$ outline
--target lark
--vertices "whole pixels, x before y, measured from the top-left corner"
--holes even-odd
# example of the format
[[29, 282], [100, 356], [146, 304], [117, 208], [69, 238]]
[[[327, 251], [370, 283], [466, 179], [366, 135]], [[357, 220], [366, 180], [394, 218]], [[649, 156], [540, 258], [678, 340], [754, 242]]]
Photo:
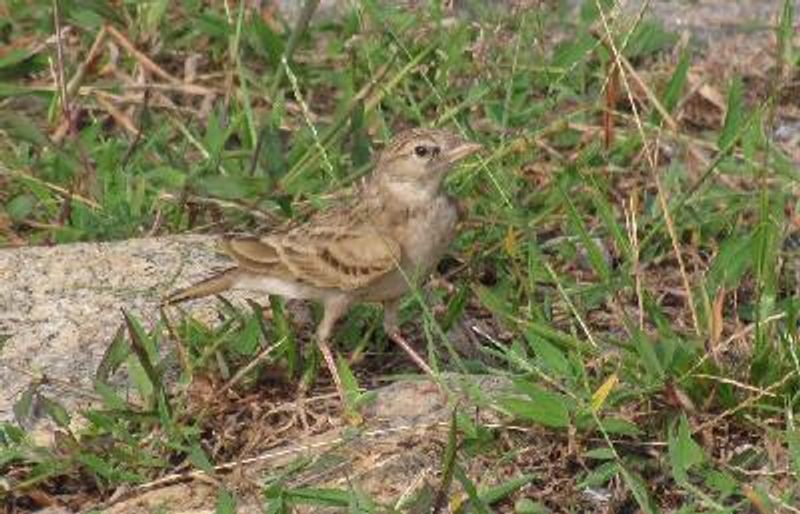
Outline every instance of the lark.
[[316, 331], [316, 340], [342, 402], [346, 405], [344, 390], [329, 343], [336, 322], [356, 303], [376, 302], [384, 305], [384, 328], [388, 337], [402, 347], [422, 370], [433, 376], [431, 368], [411, 347], [401, 335], [398, 324], [399, 304], [404, 295], [428, 276], [456, 236], [459, 213], [457, 202], [443, 191], [443, 179], [457, 162], [479, 150], [482, 146], [446, 131], [431, 129], [413, 129], [401, 133], [392, 139], [382, 151], [372, 172], [362, 183], [351, 200], [322, 211], [302, 223], [258, 237], [227, 237], [220, 243], [235, 263], [233, 267], [192, 286], [169, 295], [164, 303], [176, 303], [238, 288], [288, 298], [318, 300], [325, 311]]

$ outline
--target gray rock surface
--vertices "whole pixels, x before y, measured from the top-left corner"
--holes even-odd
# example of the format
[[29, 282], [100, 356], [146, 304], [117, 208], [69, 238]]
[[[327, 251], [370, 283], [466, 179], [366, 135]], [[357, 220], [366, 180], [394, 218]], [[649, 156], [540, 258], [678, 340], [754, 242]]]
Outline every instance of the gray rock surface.
[[[230, 261], [215, 250], [213, 237], [189, 235], [155, 239], [138, 239], [109, 243], [90, 243], [0, 250], [0, 336], [7, 339], [0, 348], [0, 422], [13, 419], [13, 404], [33, 381], [46, 377], [48, 383], [39, 391], [61, 401], [70, 410], [82, 406], [93, 397], [92, 381], [97, 365], [123, 319], [121, 313], [122, 307], [148, 324], [157, 318], [160, 298], [171, 289], [205, 277], [213, 270], [227, 267]], [[210, 312], [213, 300], [195, 302], [192, 308], [202, 315], [203, 309]]]
[[[649, 9], [648, 14], [664, 22], [666, 27], [673, 30], [687, 29], [702, 38], [737, 32], [752, 32], [756, 30], [772, 30], [770, 23], [774, 22], [782, 10], [783, 0], [630, 0], [622, 3], [627, 11], [636, 13], [644, 4]], [[794, 0], [796, 8], [800, 8], [800, 0]]]
[[[784, 1], [774, 0], [620, 0], [615, 4], [625, 12], [632, 15], [636, 14], [644, 7], [647, 14], [660, 20], [671, 30], [687, 29], [702, 39], [708, 39], [735, 32], [752, 32], [756, 30], [771, 30], [770, 23], [774, 22], [782, 7]], [[444, 3], [445, 13], [458, 13], [469, 12], [471, 8], [489, 6], [500, 10], [525, 9], [535, 10], [558, 3], [532, 0], [450, 0]], [[320, 0], [315, 13], [315, 20], [325, 20], [344, 14], [359, 4], [356, 0]], [[303, 0], [272, 0], [271, 4], [290, 24], [295, 22], [304, 4]], [[385, 3], [406, 9], [423, 9], [428, 3], [424, 0], [396, 0]], [[585, 4], [587, 0], [564, 0], [568, 6], [576, 8]], [[800, 11], [800, 0], [795, 0], [795, 9]]]

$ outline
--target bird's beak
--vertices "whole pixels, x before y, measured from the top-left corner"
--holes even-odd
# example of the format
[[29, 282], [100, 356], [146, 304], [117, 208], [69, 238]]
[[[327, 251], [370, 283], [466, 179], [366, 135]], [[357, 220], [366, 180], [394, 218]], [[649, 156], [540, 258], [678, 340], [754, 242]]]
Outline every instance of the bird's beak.
[[479, 151], [483, 147], [481, 144], [467, 141], [460, 142], [446, 152], [446, 159], [448, 163], [454, 163], [462, 159]]

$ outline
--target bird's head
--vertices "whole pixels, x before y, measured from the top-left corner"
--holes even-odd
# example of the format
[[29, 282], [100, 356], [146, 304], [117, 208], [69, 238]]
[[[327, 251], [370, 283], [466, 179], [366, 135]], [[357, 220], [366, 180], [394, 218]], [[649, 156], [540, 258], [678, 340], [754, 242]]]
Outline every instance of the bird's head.
[[415, 195], [423, 199], [437, 193], [447, 172], [452, 169], [455, 163], [479, 150], [481, 145], [467, 140], [455, 134], [443, 130], [433, 129], [412, 129], [400, 133], [391, 140], [381, 154], [374, 172], [374, 177], [385, 187], [396, 193], [407, 195]]

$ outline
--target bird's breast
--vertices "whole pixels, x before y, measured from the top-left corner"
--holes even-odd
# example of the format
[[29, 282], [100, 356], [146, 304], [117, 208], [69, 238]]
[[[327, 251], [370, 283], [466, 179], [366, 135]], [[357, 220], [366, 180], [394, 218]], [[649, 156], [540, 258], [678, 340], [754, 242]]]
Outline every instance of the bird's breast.
[[455, 236], [459, 216], [456, 202], [447, 196], [441, 195], [435, 198], [428, 204], [409, 210], [408, 219], [401, 242], [404, 255], [404, 267], [411, 268], [405, 271], [420, 273], [427, 273], [436, 265], [452, 242]]
[[400, 244], [402, 251], [400, 266], [403, 269], [386, 274], [373, 284], [361, 291], [362, 299], [370, 301], [383, 301], [397, 298], [405, 294], [409, 289], [409, 281], [423, 280], [441, 258], [455, 237], [459, 214], [456, 202], [448, 197], [441, 195], [422, 205], [418, 205], [412, 208], [399, 208], [395, 205], [390, 211], [384, 211], [385, 217], [380, 221], [385, 224], [388, 235]]

